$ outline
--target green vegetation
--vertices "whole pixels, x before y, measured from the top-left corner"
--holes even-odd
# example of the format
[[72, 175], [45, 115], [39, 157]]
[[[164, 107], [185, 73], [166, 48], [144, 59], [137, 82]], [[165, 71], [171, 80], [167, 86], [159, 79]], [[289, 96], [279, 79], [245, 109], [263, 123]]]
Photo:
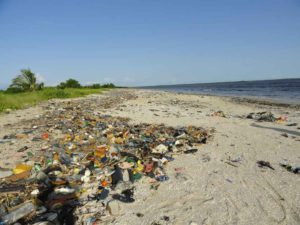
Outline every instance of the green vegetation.
[[82, 87], [80, 83], [77, 80], [73, 79], [69, 79], [64, 82], [61, 82], [57, 87], [61, 89], [68, 88], [80, 88]]
[[67, 98], [80, 97], [85, 96], [91, 94], [97, 94], [101, 93], [104, 89], [100, 89], [79, 88], [81, 89], [70, 88], [60, 89], [52, 87], [47, 87], [42, 90], [39, 90], [30, 92], [14, 93], [10, 93], [3, 91], [0, 92], [0, 113], [6, 109], [20, 109], [28, 106], [35, 105], [40, 102], [46, 100], [57, 98]]
[[84, 86], [84, 88], [90, 88], [94, 89], [101, 88], [115, 88], [116, 86], [112, 83], [102, 84], [104, 85], [98, 84], [97, 83], [95, 84]]
[[115, 86], [114, 84], [110, 83], [102, 85], [98, 84], [93, 84], [89, 86], [82, 86], [77, 80], [73, 79], [69, 79], [64, 82], [62, 82], [56, 87], [44, 87], [44, 83], [37, 83], [37, 79], [35, 74], [29, 69], [22, 69], [21, 74], [12, 80], [12, 83], [6, 91], [0, 91], [0, 113], [6, 109], [19, 109], [23, 108], [27, 106], [35, 105], [40, 102], [46, 100], [57, 98], [69, 98], [87, 96], [85, 95], [100, 93], [105, 89], [114, 88]]
[[61, 89], [68, 88], [88, 88], [92, 89], [107, 88], [113, 88], [117, 87], [112, 83], [109, 83], [101, 85], [102, 84], [97, 83], [89, 85], [83, 86], [76, 80], [74, 79], [69, 79], [64, 82], [62, 82], [56, 87]]
[[7, 91], [16, 93], [17, 92], [30, 91], [41, 90], [44, 86], [44, 84], [42, 83], [37, 83], [36, 75], [29, 69], [22, 69], [21, 72], [22, 73], [12, 80], [12, 84], [10, 86]]

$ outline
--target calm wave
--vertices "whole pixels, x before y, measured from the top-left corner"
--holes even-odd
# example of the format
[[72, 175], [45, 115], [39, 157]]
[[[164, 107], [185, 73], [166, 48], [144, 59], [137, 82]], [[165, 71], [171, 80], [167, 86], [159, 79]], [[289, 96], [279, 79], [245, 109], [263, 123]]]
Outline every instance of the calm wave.
[[143, 87], [146, 88], [157, 89], [161, 90], [181, 92], [190, 93], [194, 93], [214, 95], [228, 96], [245, 97], [256, 97], [268, 99], [278, 100], [288, 102], [300, 103], [300, 79], [286, 79], [274, 80], [252, 81], [229, 82], [215, 83], [206, 83], [192, 84], [170, 85]]

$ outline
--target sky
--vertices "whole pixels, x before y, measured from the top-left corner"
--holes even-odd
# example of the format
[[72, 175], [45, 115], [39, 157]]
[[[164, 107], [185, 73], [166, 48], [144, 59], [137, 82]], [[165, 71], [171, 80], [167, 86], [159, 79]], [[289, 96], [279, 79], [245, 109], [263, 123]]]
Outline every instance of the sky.
[[300, 78], [300, 0], [143, 0], [29, 0], [0, 0], [0, 86], [8, 85], [15, 76], [19, 74], [20, 69], [29, 68], [47, 85], [55, 85], [69, 78], [77, 79], [83, 84], [112, 82], [118, 85], [132, 86], [166, 84], [215, 82], [285, 78]]

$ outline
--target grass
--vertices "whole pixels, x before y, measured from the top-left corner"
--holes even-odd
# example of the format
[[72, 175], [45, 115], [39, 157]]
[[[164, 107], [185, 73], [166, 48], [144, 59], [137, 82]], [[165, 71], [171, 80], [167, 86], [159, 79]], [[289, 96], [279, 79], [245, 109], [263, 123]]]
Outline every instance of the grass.
[[82, 88], [72, 88], [60, 89], [48, 87], [42, 90], [38, 91], [19, 93], [10, 93], [0, 92], [0, 112], [2, 112], [6, 109], [21, 109], [26, 107], [35, 105], [40, 102], [51, 99], [57, 98], [61, 99], [68, 98], [80, 97], [85, 96], [91, 94], [98, 94], [102, 92], [105, 88], [96, 89]]

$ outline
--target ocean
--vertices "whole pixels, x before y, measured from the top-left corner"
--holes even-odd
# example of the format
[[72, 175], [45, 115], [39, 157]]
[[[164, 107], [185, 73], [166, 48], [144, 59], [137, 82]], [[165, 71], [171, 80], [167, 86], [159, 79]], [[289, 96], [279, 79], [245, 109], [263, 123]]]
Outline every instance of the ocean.
[[213, 95], [225, 96], [242, 97], [257, 98], [267, 100], [273, 100], [281, 102], [291, 103], [295, 103], [300, 104], [300, 78], [294, 79], [283, 79], [271, 80], [249, 81], [230, 82], [208, 83], [187, 84], [169, 85], [153, 86], [149, 87], [143, 87], [149, 89], [156, 89], [168, 91], [188, 93], [202, 94]]

